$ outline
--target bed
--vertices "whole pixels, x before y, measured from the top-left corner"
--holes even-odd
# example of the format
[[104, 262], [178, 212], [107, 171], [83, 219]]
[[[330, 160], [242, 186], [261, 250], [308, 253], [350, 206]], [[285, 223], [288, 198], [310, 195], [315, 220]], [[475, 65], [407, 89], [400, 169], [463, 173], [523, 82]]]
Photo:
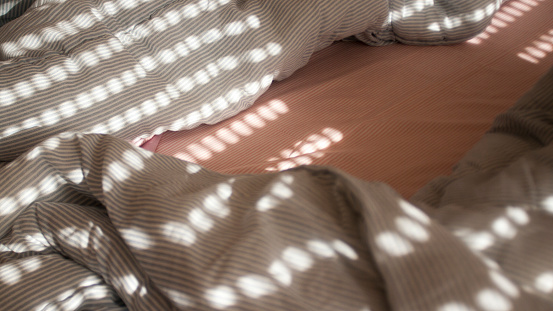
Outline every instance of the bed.
[[[0, 300], [3, 310], [410, 310], [465, 311], [549, 310], [553, 309], [552, 187], [553, 91], [553, 3], [539, 0], [467, 1], [454, 5], [436, 1], [343, 1], [208, 1], [19, 1], [1, 6], [0, 110]], [[184, 24], [183, 44], [173, 38]], [[246, 53], [236, 59], [227, 51]], [[252, 30], [249, 40], [236, 39]]]

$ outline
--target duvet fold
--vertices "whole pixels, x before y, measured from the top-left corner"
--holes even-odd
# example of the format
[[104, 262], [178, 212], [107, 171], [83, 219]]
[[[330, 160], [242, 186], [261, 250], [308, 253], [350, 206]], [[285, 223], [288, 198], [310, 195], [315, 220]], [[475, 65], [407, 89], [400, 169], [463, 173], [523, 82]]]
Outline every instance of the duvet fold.
[[[386, 185], [362, 181], [330, 167], [306, 166], [278, 173], [259, 175], [224, 175], [206, 170], [195, 164], [143, 150], [111, 136], [99, 135], [65, 134], [48, 140], [0, 169], [0, 295], [4, 310], [36, 309], [41, 310], [117, 309], [144, 310], [450, 310], [460, 309], [489, 310], [496, 306], [505, 306], [505, 310], [548, 310], [545, 300], [513, 281], [513, 271], [504, 272], [500, 258], [491, 259], [449, 228], [407, 201]], [[490, 220], [497, 215], [466, 214], [465, 229], [469, 231], [475, 219]]]
[[428, 45], [457, 43], [468, 39], [484, 30], [501, 3], [495, 0], [468, 0], [452, 2], [418, 0], [402, 1], [371, 0], [248, 1], [226, 0], [172, 1], [119, 0], [115, 1], [92, 0], [34, 1], [22, 15], [1, 26], [0, 34], [0, 161], [10, 161], [49, 137], [68, 131], [72, 132], [110, 134], [129, 141], [140, 141], [164, 132], [190, 129], [202, 124], [213, 124], [228, 118], [249, 107], [276, 80], [284, 79], [306, 64], [312, 54], [338, 40], [353, 36], [370, 45], [382, 45], [397, 42]]

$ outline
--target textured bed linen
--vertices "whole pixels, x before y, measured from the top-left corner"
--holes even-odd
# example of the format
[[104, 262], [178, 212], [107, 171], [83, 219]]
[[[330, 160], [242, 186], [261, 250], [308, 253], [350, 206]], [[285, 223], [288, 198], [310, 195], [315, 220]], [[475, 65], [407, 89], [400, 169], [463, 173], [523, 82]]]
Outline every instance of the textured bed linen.
[[121, 309], [124, 305], [132, 310], [438, 310], [549, 310], [553, 307], [552, 212], [553, 70], [509, 111], [498, 117], [489, 134], [461, 161], [453, 176], [436, 180], [418, 194], [415, 207], [383, 183], [362, 181], [332, 167], [304, 166], [278, 173], [254, 175], [224, 175], [203, 169], [196, 164], [144, 150], [107, 135], [67, 135], [49, 139], [0, 170], [0, 296], [4, 310], [36, 309], [40, 310]]
[[307, 65], [286, 80], [273, 83], [266, 93], [260, 97], [252, 107], [223, 122], [186, 131], [163, 133], [155, 152], [183, 158], [219, 172], [230, 173], [264, 173], [310, 163], [335, 166], [363, 180], [379, 180], [387, 183], [405, 197], [409, 197], [436, 176], [449, 174], [453, 165], [475, 144], [489, 127], [495, 116], [505, 111], [553, 65], [553, 1], [517, 1], [506, 3], [483, 34], [466, 43], [450, 46], [424, 47], [397, 45], [374, 48], [351, 42], [340, 42], [314, 54]]
[[468, 39], [484, 29], [502, 1], [490, 0], [463, 0], [450, 5], [440, 2], [361, 0], [335, 1], [324, 0], [296, 1], [231, 1], [227, 0], [175, 1], [99, 1], [37, 1], [21, 16], [2, 26], [0, 33], [0, 160], [8, 161], [50, 136], [67, 131], [94, 133], [109, 133], [130, 141], [147, 138], [165, 131], [190, 129], [204, 123], [212, 124], [232, 116], [251, 105], [273, 81], [287, 77], [306, 63], [312, 53], [348, 36], [356, 35], [368, 44], [381, 45], [399, 41], [412, 44], [448, 44]]

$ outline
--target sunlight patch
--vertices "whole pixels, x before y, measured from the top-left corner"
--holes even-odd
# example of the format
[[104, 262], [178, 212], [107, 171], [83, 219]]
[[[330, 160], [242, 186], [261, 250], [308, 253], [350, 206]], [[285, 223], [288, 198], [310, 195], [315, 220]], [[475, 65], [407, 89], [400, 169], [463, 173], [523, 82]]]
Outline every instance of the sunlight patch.
[[412, 244], [407, 240], [396, 233], [392, 232], [385, 232], [379, 234], [376, 238], [376, 243], [379, 248], [384, 251], [389, 255], [397, 257], [402, 256], [408, 255], [414, 251]]
[[301, 271], [305, 271], [310, 268], [313, 264], [313, 260], [310, 255], [306, 252], [300, 249], [293, 247], [288, 247], [283, 251], [282, 258], [287, 264], [287, 265], [295, 270]]
[[429, 234], [427, 230], [421, 225], [417, 222], [409, 218], [405, 217], [398, 217], [395, 222], [397, 229], [407, 237], [412, 240], [419, 242], [425, 242], [429, 240]]
[[268, 270], [268, 271], [273, 277], [274, 278], [283, 285], [290, 286], [292, 282], [292, 274], [290, 270], [283, 262], [279, 260], [275, 260], [271, 265]]
[[541, 292], [545, 293], [549, 293], [548, 294], [553, 292], [553, 272], [545, 272], [541, 274], [535, 279], [534, 286], [535, 288]]
[[140, 229], [133, 227], [135, 228], [123, 228], [119, 230], [121, 235], [127, 244], [133, 248], [145, 250], [151, 247], [153, 243], [149, 235]]
[[169, 222], [162, 226], [163, 235], [173, 242], [182, 245], [186, 246], [190, 246], [196, 242], [196, 234], [194, 230], [185, 224], [180, 223], [176, 222]]
[[476, 298], [477, 303], [483, 310], [488, 311], [508, 311], [512, 310], [512, 305], [510, 301], [505, 297], [497, 291], [492, 289], [484, 289], [479, 292]]
[[272, 293], [277, 290], [277, 288], [270, 279], [260, 275], [248, 275], [238, 279], [237, 283], [237, 287], [240, 288], [243, 294], [251, 298], [257, 299], [263, 296], [268, 295]]
[[357, 253], [351, 246], [340, 240], [334, 240], [332, 243], [332, 247], [340, 254], [352, 260], [357, 260], [359, 257]]
[[236, 295], [233, 289], [227, 286], [219, 286], [214, 288], [213, 288], [206, 291], [205, 296], [206, 299], [211, 306], [217, 309], [225, 309], [235, 304], [237, 299]]

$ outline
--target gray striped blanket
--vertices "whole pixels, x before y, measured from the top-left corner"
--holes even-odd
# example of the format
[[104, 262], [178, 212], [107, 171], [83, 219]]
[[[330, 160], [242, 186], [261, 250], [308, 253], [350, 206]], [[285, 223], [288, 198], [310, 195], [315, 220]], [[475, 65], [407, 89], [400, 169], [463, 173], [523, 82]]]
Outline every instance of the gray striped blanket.
[[269, 86], [273, 80], [283, 79], [305, 64], [313, 53], [337, 40], [355, 35], [360, 40], [370, 45], [381, 45], [397, 42], [412, 44], [451, 44], [471, 38], [486, 27], [503, 0], [470, 0], [448, 1], [418, 0], [301, 0], [201, 0], [195, 1], [155, 0], [14, 0], [1, 2], [0, 11], [4, 25], [0, 29], [0, 161], [10, 161], [40, 142], [61, 132], [102, 133], [137, 142], [168, 130], [185, 130], [204, 124], [212, 124], [232, 116], [250, 106]]
[[410, 203], [385, 184], [362, 181], [330, 167], [305, 166], [278, 173], [258, 175], [225, 175], [209, 171], [195, 164], [145, 151], [113, 136], [94, 134], [64, 134], [49, 139], [0, 169], [0, 309], [5, 310], [242, 310], [331, 310], [374, 311], [389, 310], [468, 311], [553, 310], [553, 147], [553, 70], [508, 112], [498, 117], [492, 129], [459, 164], [451, 177], [439, 178], [420, 191]]

